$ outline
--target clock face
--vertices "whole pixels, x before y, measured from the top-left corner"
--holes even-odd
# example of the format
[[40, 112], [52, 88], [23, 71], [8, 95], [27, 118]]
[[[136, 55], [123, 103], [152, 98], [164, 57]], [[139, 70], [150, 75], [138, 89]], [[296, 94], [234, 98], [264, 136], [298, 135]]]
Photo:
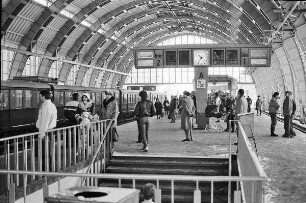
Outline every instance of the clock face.
[[193, 65], [196, 66], [209, 66], [210, 64], [210, 50], [208, 49], [197, 49], [193, 50]]

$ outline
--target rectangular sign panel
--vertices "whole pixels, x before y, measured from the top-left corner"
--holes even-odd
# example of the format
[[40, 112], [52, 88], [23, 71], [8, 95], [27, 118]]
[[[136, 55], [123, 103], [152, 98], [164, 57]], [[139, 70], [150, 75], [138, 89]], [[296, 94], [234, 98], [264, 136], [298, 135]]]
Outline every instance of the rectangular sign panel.
[[154, 59], [149, 59], [147, 60], [138, 60], [138, 65], [137, 63], [138, 66], [147, 67], [153, 67], [153, 63], [154, 65], [153, 60]]
[[212, 49], [212, 65], [215, 66], [225, 66], [225, 50], [223, 49]]
[[226, 49], [226, 65], [229, 66], [234, 65], [239, 66], [240, 64], [240, 49]]
[[168, 66], [173, 66], [177, 65], [177, 51], [175, 50], [165, 50], [165, 65]]
[[145, 50], [146, 51], [139, 51], [137, 55], [138, 60], [139, 59], [148, 58], [153, 58], [154, 52], [153, 51], [149, 51]]
[[163, 50], [155, 50], [154, 59], [154, 66], [157, 68], [163, 67], [164, 65], [163, 54]]
[[196, 45], [176, 45], [134, 48], [134, 54], [135, 68], [143, 68], [184, 67], [200, 67], [215, 66], [240, 67], [238, 66], [247, 67], [269, 67], [271, 62], [271, 56], [272, 46], [270, 45], [235, 44], [210, 44]]
[[179, 64], [180, 65], [191, 65], [190, 62], [191, 61], [190, 58], [190, 52], [192, 51], [188, 50], [178, 50]]

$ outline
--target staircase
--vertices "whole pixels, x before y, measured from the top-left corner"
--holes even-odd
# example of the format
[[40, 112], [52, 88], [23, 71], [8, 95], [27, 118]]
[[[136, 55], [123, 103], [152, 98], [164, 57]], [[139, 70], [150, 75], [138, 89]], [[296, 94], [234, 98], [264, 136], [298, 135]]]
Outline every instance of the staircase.
[[[190, 175], [197, 176], [228, 176], [228, 159], [220, 158], [197, 158], [175, 157], [153, 157], [141, 156], [143, 157], [135, 156], [114, 156], [106, 170], [106, 173], [125, 174], [144, 174], [153, 175], [151, 174], [159, 175], [181, 175], [186, 176]], [[193, 202], [193, 193], [196, 188], [196, 183], [192, 181], [175, 181], [174, 184], [174, 203], [189, 203]], [[214, 182], [214, 203], [227, 203], [228, 182]], [[159, 181], [159, 188], [161, 189], [162, 197], [162, 203], [171, 202], [171, 181]], [[202, 203], [210, 203], [211, 193], [210, 191], [211, 187], [211, 182], [199, 182], [199, 190], [201, 190]], [[109, 180], [100, 181], [99, 187], [118, 187], [118, 180]], [[136, 180], [136, 189], [141, 189], [143, 185], [150, 182], [156, 185], [157, 184], [155, 180], [150, 181], [146, 180]], [[121, 188], [133, 188], [133, 180], [121, 180]], [[140, 194], [140, 202], [143, 201], [143, 196]], [[236, 185], [233, 183], [232, 188]]]

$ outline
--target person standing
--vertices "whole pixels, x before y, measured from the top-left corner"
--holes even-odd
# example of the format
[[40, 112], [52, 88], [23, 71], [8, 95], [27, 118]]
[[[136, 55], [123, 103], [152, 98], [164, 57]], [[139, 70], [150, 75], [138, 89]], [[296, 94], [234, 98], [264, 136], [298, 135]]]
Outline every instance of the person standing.
[[251, 110], [252, 99], [248, 96], [247, 96], [246, 100], [247, 98], [248, 107], [247, 112], [249, 113]]
[[113, 137], [113, 141], [117, 142], [119, 138], [119, 136], [116, 128], [117, 126], [117, 119], [119, 114], [119, 110], [117, 102], [114, 95], [113, 91], [109, 90], [105, 92], [105, 97], [106, 97], [103, 101], [102, 110], [101, 114], [102, 120], [110, 119], [114, 119], [114, 122], [112, 127]]
[[260, 95], [258, 95], [258, 99], [257, 99], [256, 103], [257, 117], [259, 114], [259, 112], [261, 116], [262, 109], [262, 105], [263, 103], [260, 97]]
[[163, 103], [164, 109], [166, 115], [169, 114], [169, 101], [166, 96], [165, 99]]
[[140, 134], [142, 138], [143, 144], [143, 150], [144, 152], [148, 152], [148, 141], [149, 121], [149, 117], [153, 117], [155, 113], [155, 110], [153, 104], [150, 100], [147, 99], [147, 92], [143, 90], [139, 94], [140, 98], [141, 96], [141, 101], [139, 101], [136, 105], [134, 112], [136, 117], [137, 120], [138, 118], [138, 129]]
[[169, 123], [175, 123], [176, 119], [176, 115], [178, 110], [177, 109], [177, 100], [176, 96], [171, 96], [170, 108], [171, 122]]
[[[216, 91], [215, 95], [216, 99], [215, 97], [216, 112], [217, 113], [221, 112], [220, 111], [221, 100], [218, 93]], [[219, 117], [216, 122], [220, 122], [220, 121]]]
[[[160, 119], [161, 118], [162, 110], [162, 105], [158, 98], [156, 98], [156, 101], [154, 105], [156, 110], [157, 119]], [[168, 108], [169, 104], [166, 105], [168, 105], [167, 108], [168, 112], [167, 115], [169, 112], [169, 106]], [[169, 103], [169, 102], [167, 99], [168, 103]]]
[[57, 111], [56, 107], [51, 101], [51, 95], [50, 91], [46, 90], [42, 90], [41, 92], [40, 90], [40, 99], [42, 102], [42, 104], [39, 109], [37, 122], [36, 123], [36, 127], [39, 131], [40, 132], [44, 132], [48, 130], [50, 130], [56, 127], [57, 117]]
[[281, 137], [290, 138], [295, 137], [296, 135], [296, 134], [293, 130], [293, 125], [292, 121], [294, 117], [296, 109], [296, 104], [294, 100], [291, 96], [292, 96], [292, 92], [290, 91], [286, 91], [285, 94], [286, 97], [283, 103], [283, 107], [284, 123], [285, 134]]
[[[38, 140], [39, 139], [43, 140], [48, 144], [50, 140], [50, 136], [49, 138], [44, 140], [46, 133], [45, 132], [52, 129], [56, 127], [57, 119], [57, 109], [55, 105], [51, 102], [51, 92], [48, 90], [42, 90], [39, 95], [42, 103], [39, 109], [37, 122], [36, 123], [36, 127], [40, 133]], [[46, 143], [42, 143], [42, 147], [40, 152], [37, 152], [43, 154], [42, 155], [42, 168], [45, 172], [45, 170], [49, 171], [50, 170], [45, 168], [45, 159], [46, 161], [45, 147]], [[49, 159], [49, 163], [51, 163], [51, 154], [53, 154], [52, 148], [50, 148]], [[37, 150], [38, 151], [39, 148], [37, 143], [36, 151]]]
[[239, 89], [237, 95], [237, 97], [235, 107], [235, 120], [238, 120], [238, 114], [248, 113], [247, 112], [247, 101], [244, 95], [244, 91], [243, 89]]
[[233, 132], [235, 131], [234, 126], [235, 125], [234, 122], [231, 122], [231, 129], [229, 128], [230, 126], [230, 120], [234, 120], [235, 118], [234, 110], [235, 106], [235, 101], [231, 96], [227, 95], [225, 97], [225, 105], [224, 105], [226, 109], [226, 111], [228, 115], [227, 122], [227, 126], [225, 130], [226, 131], [232, 130], [230, 131]]
[[73, 93], [72, 96], [72, 100], [66, 103], [66, 104], [64, 108], [64, 114], [65, 116], [68, 120], [70, 125], [77, 125], [77, 121], [75, 117], [78, 105], [79, 105], [78, 98], [78, 93]]
[[187, 141], [192, 141], [192, 120], [193, 116], [194, 104], [189, 92], [188, 91], [184, 91], [183, 94], [182, 106], [181, 119], [181, 129], [183, 129], [185, 133], [186, 138], [183, 140], [182, 141], [182, 142]]
[[90, 114], [90, 115], [89, 119], [93, 119], [92, 118], [95, 113], [95, 108], [94, 104], [90, 98], [90, 97], [89, 93], [83, 93], [82, 97], [82, 101], [79, 104], [76, 113], [76, 120], [80, 123], [82, 119], [82, 113], [85, 112], [89, 112]]
[[277, 136], [279, 135], [275, 134], [275, 127], [277, 123], [277, 118], [276, 116], [280, 106], [277, 99], [278, 99], [279, 95], [279, 93], [278, 92], [274, 92], [274, 94], [273, 94], [271, 99], [269, 103], [269, 112], [271, 119], [271, 129], [270, 127], [271, 132], [271, 136]]

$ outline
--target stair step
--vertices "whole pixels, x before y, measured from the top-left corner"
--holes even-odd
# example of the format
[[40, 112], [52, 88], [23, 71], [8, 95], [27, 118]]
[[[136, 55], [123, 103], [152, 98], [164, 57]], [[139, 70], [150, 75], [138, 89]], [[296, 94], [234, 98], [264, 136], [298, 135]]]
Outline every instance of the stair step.
[[169, 161], [161, 160], [121, 160], [116, 159], [110, 161], [110, 165], [115, 166], [132, 166], [151, 167], [161, 167], [159, 166], [168, 167], [177, 167], [184, 168], [189, 167], [187, 168], [194, 167], [198, 168], [207, 167], [228, 167], [228, 162], [208, 162], [200, 161], [202, 162], [178, 160], [180, 161], [174, 160], [167, 160]]
[[131, 161], [129, 160], [138, 161], [143, 161], [147, 162], [152, 161], [158, 161], [173, 162], [173, 161], [180, 162], [184, 162], [182, 163], [189, 162], [204, 163], [224, 163], [228, 164], [228, 159], [226, 158], [206, 158], [188, 157], [159, 157], [141, 156], [113, 156], [112, 159], [113, 161], [118, 160]]
[[222, 176], [227, 175], [228, 171], [227, 169], [221, 169], [215, 168], [211, 169], [207, 168], [195, 169], [189, 169], [165, 168], [141, 168], [137, 167], [137, 168], [128, 167], [124, 167], [109, 166], [106, 170], [107, 173], [112, 173], [127, 174], [125, 173], [132, 174], [162, 174], [183, 175], [188, 175], [209, 176]]

